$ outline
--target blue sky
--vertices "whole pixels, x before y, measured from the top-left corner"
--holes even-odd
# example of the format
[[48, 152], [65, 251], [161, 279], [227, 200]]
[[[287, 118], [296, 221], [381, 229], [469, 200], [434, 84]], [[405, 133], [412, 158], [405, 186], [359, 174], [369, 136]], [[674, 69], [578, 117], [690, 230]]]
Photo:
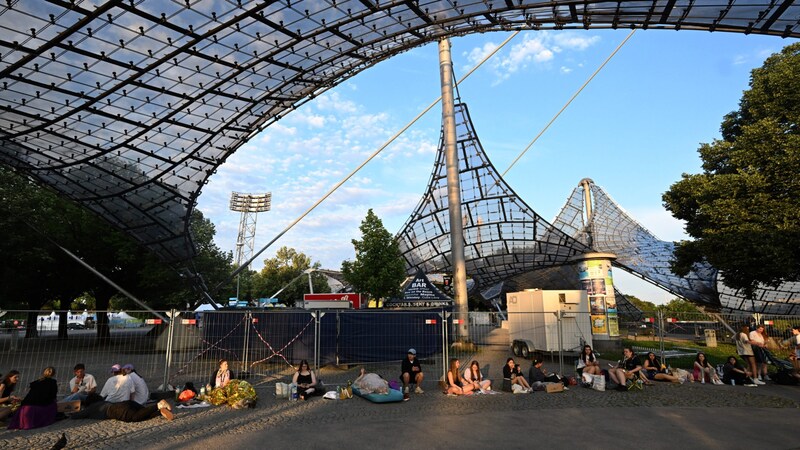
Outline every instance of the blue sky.
[[[551, 221], [581, 178], [590, 177], [646, 228], [665, 241], [684, 239], [683, 226], [664, 210], [660, 196], [684, 173], [699, 173], [698, 145], [718, 138], [723, 115], [736, 109], [743, 90], [747, 89], [750, 71], [791, 41], [773, 37], [691, 31], [639, 30], [504, 178], [536, 212]], [[224, 250], [234, 249], [240, 215], [227, 209], [231, 192], [272, 192], [272, 211], [258, 215], [255, 248], [261, 248], [440, 95], [436, 43], [406, 52], [365, 71], [301, 107], [255, 137], [228, 160], [210, 180], [199, 199], [198, 208], [216, 225], [216, 243]], [[631, 30], [522, 32], [459, 87], [461, 99], [468, 104], [476, 131], [492, 162], [502, 173]], [[398, 232], [423, 194], [432, 170], [440, 129], [441, 109], [438, 105], [286, 235], [266, 250], [252, 266], [257, 270], [283, 246], [294, 247], [329, 269], [339, 269], [343, 260], [355, 257], [351, 240], [360, 238], [359, 225], [371, 207], [391, 233]], [[458, 79], [510, 34], [486, 33], [451, 39], [454, 66]], [[621, 291], [659, 304], [674, 297], [617, 269], [614, 276]]]

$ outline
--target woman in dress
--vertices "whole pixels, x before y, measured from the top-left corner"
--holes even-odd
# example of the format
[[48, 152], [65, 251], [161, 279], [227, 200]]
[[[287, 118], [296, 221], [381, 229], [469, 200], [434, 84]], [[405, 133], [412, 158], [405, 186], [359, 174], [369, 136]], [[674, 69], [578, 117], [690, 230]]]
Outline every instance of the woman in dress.
[[300, 400], [305, 400], [316, 393], [318, 382], [314, 371], [310, 369], [308, 362], [304, 358], [300, 363], [298, 370], [294, 374], [292, 383], [296, 385]]
[[447, 377], [448, 387], [446, 393], [449, 395], [472, 395], [474, 387], [462, 377], [460, 370], [460, 361], [454, 358], [450, 360], [450, 367], [447, 373]]
[[479, 363], [475, 360], [473, 360], [468, 368], [465, 369], [463, 377], [465, 380], [473, 386], [473, 390], [478, 391], [482, 391], [491, 390], [491, 380], [484, 379], [480, 370]]
[[21, 398], [12, 395], [19, 381], [20, 377], [19, 371], [15, 370], [11, 370], [0, 382], [0, 421], [3, 421], [18, 409]]
[[55, 422], [57, 411], [57, 401], [58, 385], [54, 378], [55, 370], [52, 366], [44, 369], [42, 377], [32, 382], [29, 391], [22, 401], [19, 409], [11, 418], [9, 422], [8, 429], [32, 429], [47, 426]]

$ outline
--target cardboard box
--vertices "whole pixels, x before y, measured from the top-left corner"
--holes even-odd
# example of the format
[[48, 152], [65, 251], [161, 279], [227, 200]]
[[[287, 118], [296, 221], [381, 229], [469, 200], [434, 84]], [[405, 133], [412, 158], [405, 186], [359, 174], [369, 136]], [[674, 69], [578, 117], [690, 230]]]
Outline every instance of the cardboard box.
[[560, 383], [546, 383], [545, 385], [545, 389], [547, 393], [551, 393], [562, 392], [564, 391], [564, 387], [563, 383], [558, 382]]

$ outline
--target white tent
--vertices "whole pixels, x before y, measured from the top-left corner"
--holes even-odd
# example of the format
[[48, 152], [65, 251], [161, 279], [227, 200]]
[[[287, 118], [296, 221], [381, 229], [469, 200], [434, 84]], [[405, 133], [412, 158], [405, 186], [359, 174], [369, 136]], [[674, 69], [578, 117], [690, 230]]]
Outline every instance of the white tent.
[[[203, 303], [196, 308], [195, 307], [194, 312], [214, 311], [215, 309], [212, 305], [208, 303]], [[216, 309], [220, 309], [224, 306], [220, 304], [216, 304], [217, 308]]]

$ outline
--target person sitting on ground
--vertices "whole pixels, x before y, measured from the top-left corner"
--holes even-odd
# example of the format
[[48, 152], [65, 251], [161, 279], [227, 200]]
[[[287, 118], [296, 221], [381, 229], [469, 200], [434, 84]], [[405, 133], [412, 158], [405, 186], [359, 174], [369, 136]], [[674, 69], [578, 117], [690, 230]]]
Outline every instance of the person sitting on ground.
[[706, 381], [718, 385], [723, 384], [713, 366], [709, 362], [703, 352], [699, 352], [696, 357], [693, 367], [693, 377], [694, 381]]
[[533, 390], [543, 390], [546, 383], [563, 383], [562, 379], [557, 375], [555, 373], [549, 372], [543, 367], [543, 361], [537, 358], [535, 358], [532, 362], [531, 368], [529, 370], [528, 379]]
[[98, 420], [113, 419], [125, 422], [139, 422], [151, 419], [160, 415], [169, 421], [175, 417], [171, 407], [167, 401], [162, 399], [156, 404], [152, 404], [148, 406], [144, 406], [137, 402], [132, 400], [114, 403], [110, 403], [106, 401], [101, 401], [92, 403], [82, 410], [71, 415], [69, 419], [93, 419]]
[[577, 361], [576, 369], [580, 377], [583, 373], [594, 375], [602, 375], [602, 370], [598, 360], [590, 345], [585, 345], [582, 352]]
[[407, 358], [402, 361], [401, 370], [401, 378], [403, 385], [404, 400], [408, 398], [409, 394], [409, 385], [415, 383], [416, 387], [414, 391], [417, 394], [421, 394], [425, 392], [421, 389], [421, 384], [424, 378], [424, 374], [421, 368], [419, 361], [416, 357], [417, 352], [413, 347], [407, 351]]
[[731, 384], [732, 380], [736, 384], [752, 387], [757, 386], [753, 381], [752, 377], [753, 373], [744, 368], [738, 361], [735, 356], [729, 356], [723, 370], [723, 383], [727, 384]]
[[69, 381], [70, 394], [65, 397], [62, 401], [74, 401], [78, 400], [83, 402], [87, 399], [89, 395], [95, 393], [97, 388], [97, 384], [93, 375], [86, 373], [85, 365], [82, 362], [75, 365], [74, 370], [75, 377]]
[[56, 370], [52, 367], [45, 368], [41, 377], [30, 384], [29, 391], [20, 403], [20, 407], [16, 413], [12, 416], [9, 422], [8, 429], [22, 429], [26, 430], [48, 426], [55, 422], [57, 413], [57, 401], [58, 387], [57, 382], [54, 378]]
[[135, 386], [132, 379], [124, 375], [120, 364], [114, 364], [111, 368], [112, 376], [107, 380], [102, 389], [100, 395], [106, 401], [110, 403], [116, 403], [129, 400], [133, 400], [135, 392]]
[[531, 392], [531, 388], [527, 381], [522, 374], [522, 371], [520, 366], [516, 364], [513, 358], [508, 358], [506, 364], [503, 368], [503, 385], [502, 390], [508, 392], [514, 392], [513, 386], [517, 385], [521, 388], [520, 392], [527, 393]]
[[463, 378], [460, 371], [460, 362], [457, 358], [450, 359], [450, 366], [447, 375], [447, 387], [446, 394], [451, 395], [472, 395], [473, 385], [467, 382]]
[[[740, 329], [735, 341], [738, 355], [745, 361], [749, 372], [755, 377], [757, 373], [757, 366], [752, 346], [752, 343], [749, 336], [749, 326], [745, 324]], [[753, 380], [755, 384], [763, 384], [765, 383], [754, 378]]]
[[800, 326], [792, 326], [790, 337], [782, 341], [782, 346], [789, 347], [792, 353], [788, 356], [793, 365], [792, 377], [800, 379]]
[[639, 373], [642, 369], [641, 362], [630, 347], [625, 347], [623, 350], [623, 360], [619, 363], [617, 367], [613, 368], [609, 371], [609, 376], [613, 382], [618, 385], [617, 390], [626, 390], [626, 384], [628, 380], [635, 382], [640, 375]]
[[367, 373], [365, 369], [361, 368], [360, 374], [352, 384], [360, 391], [362, 395], [366, 395], [374, 393], [385, 395], [389, 393], [389, 383], [379, 375], [375, 373]]
[[17, 386], [20, 378], [20, 373], [16, 370], [11, 370], [0, 382], [0, 421], [3, 421], [18, 409], [20, 404], [21, 399], [19, 397], [12, 395]]
[[666, 368], [657, 357], [654, 352], [648, 352], [647, 356], [644, 362], [643, 371], [648, 381], [646, 384], [650, 384], [649, 380], [662, 381], [668, 381], [674, 383], [680, 383], [681, 381], [678, 377], [667, 372]]
[[231, 380], [235, 378], [232, 373], [229, 369], [227, 360], [221, 359], [218, 363], [218, 369], [213, 372], [210, 379], [209, 383], [207, 385], [207, 389], [209, 392], [216, 388], [222, 388], [226, 387]]
[[303, 359], [293, 377], [292, 383], [296, 384], [300, 400], [305, 400], [315, 394], [317, 390], [317, 379], [315, 373], [310, 368], [307, 360]]
[[486, 391], [491, 390], [491, 380], [484, 379], [480, 370], [479, 363], [474, 359], [470, 364], [470, 366], [465, 369], [463, 377], [468, 383], [472, 385], [474, 391]]
[[134, 394], [132, 399], [143, 406], [149, 400], [150, 394], [149, 389], [145, 381], [136, 371], [132, 364], [128, 363], [122, 367], [123, 372], [125, 376], [130, 378], [134, 386]]

